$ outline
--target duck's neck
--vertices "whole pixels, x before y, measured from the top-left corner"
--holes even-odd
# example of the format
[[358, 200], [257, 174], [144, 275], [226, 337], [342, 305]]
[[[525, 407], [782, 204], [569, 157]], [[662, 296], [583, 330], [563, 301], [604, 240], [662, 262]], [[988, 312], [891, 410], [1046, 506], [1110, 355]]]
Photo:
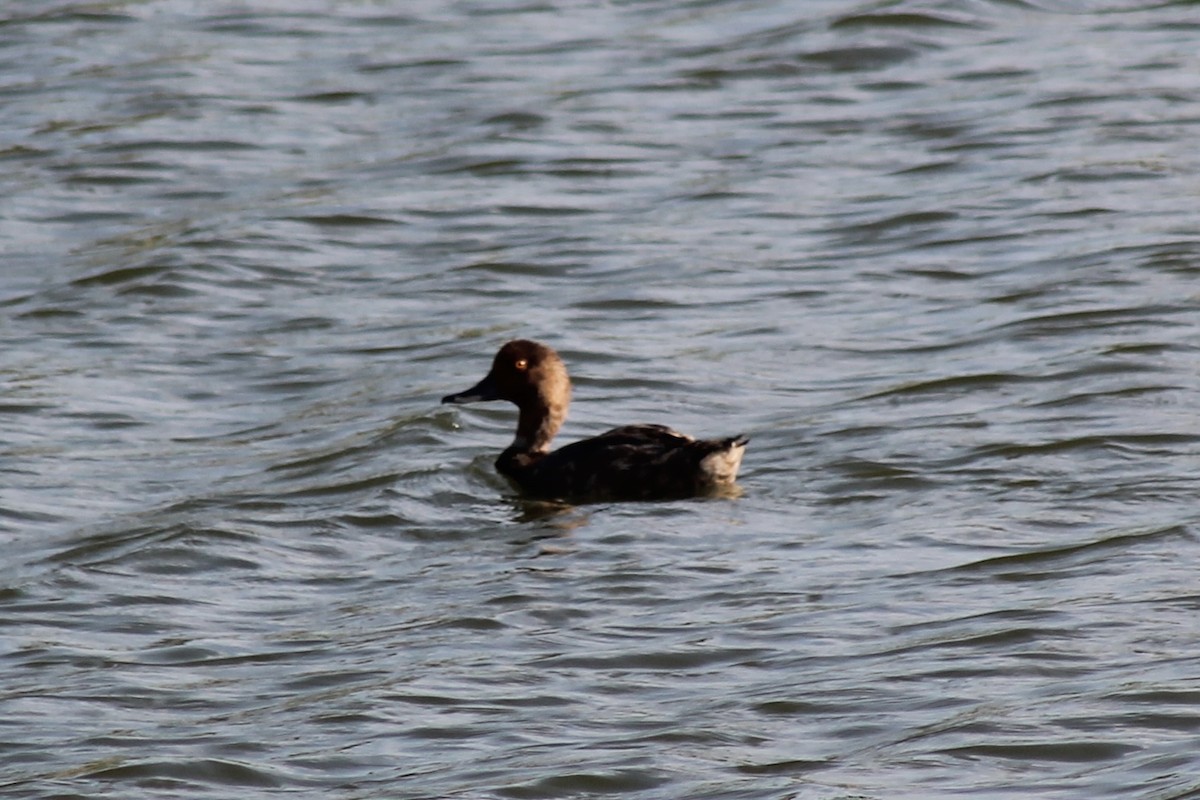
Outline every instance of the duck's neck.
[[516, 435], [509, 449], [520, 452], [531, 453], [544, 453], [549, 451], [550, 443], [560, 428], [566, 416], [567, 409], [564, 404], [547, 403], [540, 399], [535, 403], [521, 406]]

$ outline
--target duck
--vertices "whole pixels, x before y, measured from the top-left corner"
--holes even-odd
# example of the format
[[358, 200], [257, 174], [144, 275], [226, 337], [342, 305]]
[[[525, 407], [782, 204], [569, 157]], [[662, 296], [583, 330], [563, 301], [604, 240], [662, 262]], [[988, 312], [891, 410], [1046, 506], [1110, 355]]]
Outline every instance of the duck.
[[550, 445], [566, 418], [573, 388], [565, 364], [556, 351], [548, 345], [522, 338], [505, 343], [498, 351], [486, 376], [470, 389], [443, 397], [442, 404], [462, 404], [501, 400], [515, 404], [519, 412], [514, 440], [495, 460], [495, 468], [523, 494], [533, 498], [571, 502], [674, 499], [708, 495], [727, 495], [733, 488], [749, 438], [741, 434], [719, 439], [697, 439], [660, 424], [631, 424], [551, 450]]

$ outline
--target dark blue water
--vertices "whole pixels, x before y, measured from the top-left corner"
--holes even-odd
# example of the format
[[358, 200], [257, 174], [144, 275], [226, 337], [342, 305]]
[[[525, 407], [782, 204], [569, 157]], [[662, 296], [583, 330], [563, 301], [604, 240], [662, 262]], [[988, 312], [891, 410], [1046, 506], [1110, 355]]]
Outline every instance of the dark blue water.
[[[1200, 511], [1200, 221], [1196, 220], [1200, 71], [1195, 4], [952, 2], [298, 3], [26, 2], [0, 8], [0, 795], [18, 797], [655, 798], [837, 800], [944, 798], [1200, 798]], [[751, 435], [738, 499], [555, 508], [521, 500], [491, 467], [516, 422], [510, 406], [441, 407], [437, 399], [477, 381], [504, 340], [542, 338], [563, 353], [577, 385], [563, 443], [625, 422], [663, 422], [697, 435]]]

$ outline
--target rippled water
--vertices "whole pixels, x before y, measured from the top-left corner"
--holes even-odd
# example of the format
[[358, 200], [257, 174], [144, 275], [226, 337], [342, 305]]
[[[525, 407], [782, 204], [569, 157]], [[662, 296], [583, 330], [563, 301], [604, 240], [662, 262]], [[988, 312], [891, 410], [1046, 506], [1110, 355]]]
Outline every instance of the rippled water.
[[[13, 2], [0, 8], [0, 386], [0, 609], [0, 793], [7, 797], [794, 798], [1001, 797], [1200, 798], [1200, 432], [1200, 181], [1200, 15], [1191, 2], [462, 2]], [[439, 407], [437, 399], [480, 378], [498, 344], [516, 335], [546, 339], [566, 356], [578, 388], [563, 442], [624, 422], [659, 421], [704, 435], [750, 434], [740, 499], [546, 509], [517, 499], [490, 466], [515, 424], [510, 407]]]

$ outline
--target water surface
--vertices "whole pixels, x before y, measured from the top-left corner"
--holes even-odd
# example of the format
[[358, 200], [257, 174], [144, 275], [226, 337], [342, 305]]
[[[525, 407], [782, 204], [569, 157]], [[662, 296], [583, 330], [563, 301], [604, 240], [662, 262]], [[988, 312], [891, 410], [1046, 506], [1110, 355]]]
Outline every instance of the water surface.
[[[8, 797], [669, 798], [1200, 798], [1198, 312], [1200, 77], [1195, 4], [1046, 2], [341, 3], [29, 2], [0, 10], [0, 311], [0, 604], [0, 786]], [[564, 442], [625, 422], [660, 421], [699, 435], [750, 434], [740, 499], [550, 509], [518, 499], [490, 465], [515, 425], [511, 407], [440, 407], [438, 398], [477, 381], [503, 340], [539, 337], [561, 350], [577, 382]]]

